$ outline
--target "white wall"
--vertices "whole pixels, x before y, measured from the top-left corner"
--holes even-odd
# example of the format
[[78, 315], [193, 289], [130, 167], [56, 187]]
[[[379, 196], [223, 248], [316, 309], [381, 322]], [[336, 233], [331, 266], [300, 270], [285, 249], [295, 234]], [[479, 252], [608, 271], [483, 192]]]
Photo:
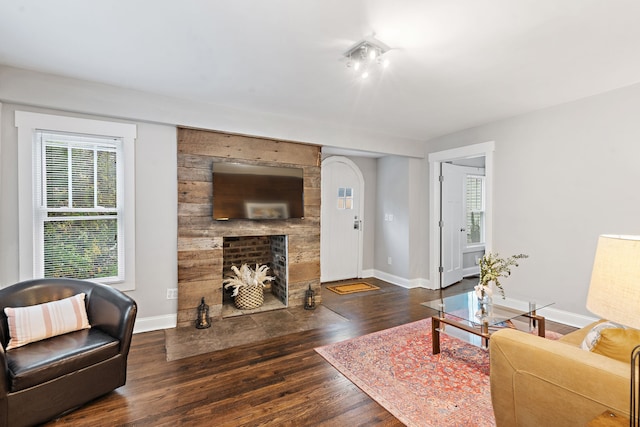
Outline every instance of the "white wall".
[[428, 246], [424, 243], [428, 241], [428, 200], [426, 196], [428, 192], [428, 170], [424, 168], [420, 159], [411, 158], [407, 159], [408, 167], [406, 172], [409, 186], [407, 203], [409, 215], [408, 228], [408, 257], [409, 263], [407, 275], [410, 287], [415, 287], [420, 286], [429, 288], [431, 287], [426, 279], [428, 268]]
[[[376, 223], [375, 240], [376, 238], [375, 261], [376, 277], [402, 285], [407, 286], [409, 275], [409, 223], [410, 219], [409, 204], [409, 159], [395, 156], [389, 156], [378, 159], [378, 174]], [[388, 263], [391, 257], [391, 264]]]
[[[148, 327], [167, 326], [175, 322], [177, 300], [166, 300], [166, 288], [177, 288], [177, 140], [176, 127], [135, 121], [138, 136], [135, 143], [136, 169], [136, 265], [135, 291], [126, 292], [138, 302], [139, 310], [138, 319], [145, 319], [138, 323], [138, 329], [143, 329], [146, 320]], [[1, 110], [0, 133], [1, 152], [0, 163], [0, 192], [2, 202], [0, 208], [0, 288], [15, 283], [19, 280], [18, 250], [18, 149], [17, 130], [14, 124], [16, 110], [102, 119], [98, 117], [4, 103]]]
[[640, 198], [636, 188], [640, 180], [640, 119], [640, 84], [618, 90], [434, 139], [427, 143], [428, 153], [488, 141], [495, 141], [493, 250], [505, 255], [523, 252], [529, 255], [504, 283], [508, 297], [523, 299], [530, 297], [557, 302], [554, 309], [591, 316], [584, 307], [598, 235], [605, 233], [640, 234]]
[[388, 156], [378, 159], [378, 178], [375, 241], [375, 277], [406, 287], [429, 287], [428, 276], [428, 238], [428, 206], [427, 191], [428, 173], [420, 159], [395, 156]]

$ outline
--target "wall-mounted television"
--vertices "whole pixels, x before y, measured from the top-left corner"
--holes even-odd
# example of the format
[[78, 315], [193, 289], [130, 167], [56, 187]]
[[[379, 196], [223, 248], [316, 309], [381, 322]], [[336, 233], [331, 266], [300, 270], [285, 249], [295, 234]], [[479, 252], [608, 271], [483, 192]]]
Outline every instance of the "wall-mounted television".
[[277, 220], [304, 217], [304, 193], [303, 168], [264, 166], [227, 162], [213, 162], [213, 195], [212, 199], [213, 209], [213, 218], [217, 220], [247, 219], [258, 220]]

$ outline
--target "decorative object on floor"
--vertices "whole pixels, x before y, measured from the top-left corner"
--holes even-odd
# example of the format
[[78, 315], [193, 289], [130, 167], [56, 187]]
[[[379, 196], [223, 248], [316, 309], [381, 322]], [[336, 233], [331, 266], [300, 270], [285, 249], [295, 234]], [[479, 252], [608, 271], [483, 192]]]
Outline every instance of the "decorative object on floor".
[[[601, 235], [598, 241], [586, 306], [593, 313], [604, 319], [635, 329], [640, 329], [640, 318], [637, 313], [640, 305], [640, 236], [606, 235]], [[638, 425], [638, 405], [640, 405], [640, 398], [637, 394], [638, 373], [634, 361], [635, 356], [633, 348], [628, 354], [631, 363], [630, 382], [630, 415], [634, 425]], [[632, 349], [638, 342], [633, 342], [629, 344]]]
[[379, 287], [363, 282], [358, 283], [339, 285], [327, 286], [327, 289], [341, 295], [367, 291], [376, 290], [380, 289]]
[[431, 355], [431, 319], [422, 320], [316, 349], [317, 352], [350, 380], [407, 426], [439, 426], [495, 426], [490, 396], [488, 351], [443, 334], [441, 340], [446, 343], [439, 355]]
[[498, 253], [485, 253], [480, 261], [480, 280], [475, 289], [479, 299], [483, 299], [485, 295], [492, 296], [491, 282], [498, 289], [504, 300], [505, 293], [502, 285], [499, 280], [502, 277], [508, 277], [511, 273], [511, 267], [519, 267], [518, 260], [528, 258], [527, 254], [519, 254], [511, 256], [507, 258], [501, 258]]
[[231, 268], [236, 277], [230, 277], [223, 280], [224, 289], [233, 288], [233, 292], [231, 296], [235, 298], [234, 302], [237, 308], [243, 310], [255, 309], [261, 306], [264, 302], [264, 288], [267, 281], [273, 281], [275, 277], [266, 275], [269, 268], [267, 265], [262, 265], [256, 264], [255, 270], [250, 267], [245, 263], [239, 269], [233, 265]]
[[205, 329], [210, 327], [211, 323], [209, 313], [209, 306], [205, 302], [204, 296], [202, 297], [200, 305], [198, 307], [198, 311], [197, 318], [195, 323], [197, 329]]
[[311, 289], [311, 285], [309, 285], [308, 289], [305, 293], [305, 302], [304, 309], [309, 310], [311, 310], [315, 309], [316, 305], [315, 300], [315, 292]]
[[191, 327], [172, 328], [164, 330], [166, 355], [167, 361], [175, 360], [275, 338], [293, 333], [320, 328], [329, 331], [340, 328], [348, 324], [349, 320], [320, 304], [312, 311], [304, 310], [302, 306], [221, 319], [212, 321], [212, 327], [204, 330], [197, 330]]

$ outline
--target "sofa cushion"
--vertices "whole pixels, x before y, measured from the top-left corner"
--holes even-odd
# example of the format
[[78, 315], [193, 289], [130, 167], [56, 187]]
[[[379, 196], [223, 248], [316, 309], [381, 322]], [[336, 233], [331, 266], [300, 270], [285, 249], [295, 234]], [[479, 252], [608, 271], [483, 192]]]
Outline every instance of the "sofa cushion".
[[578, 329], [563, 336], [559, 340], [566, 344], [568, 344], [580, 348], [585, 338], [592, 328], [598, 324], [607, 321], [605, 320], [599, 320], [579, 329]]
[[23, 307], [5, 307], [4, 311], [7, 317], [10, 339], [6, 349], [13, 349], [40, 340], [78, 330], [90, 328], [85, 307], [85, 294], [81, 293], [71, 297], [46, 303]]
[[35, 342], [6, 352], [11, 392], [16, 392], [87, 367], [108, 359], [118, 354], [119, 348], [119, 341], [98, 329], [94, 328], [77, 331]]
[[594, 326], [588, 331], [581, 344], [581, 348], [588, 351], [593, 351], [593, 350], [601, 338], [601, 335], [604, 330], [613, 329], [625, 329], [625, 327], [616, 323], [608, 321], [605, 321]]
[[620, 361], [629, 363], [631, 360], [631, 353], [634, 347], [640, 344], [640, 330], [629, 328], [608, 328], [601, 331], [600, 338], [591, 351]]

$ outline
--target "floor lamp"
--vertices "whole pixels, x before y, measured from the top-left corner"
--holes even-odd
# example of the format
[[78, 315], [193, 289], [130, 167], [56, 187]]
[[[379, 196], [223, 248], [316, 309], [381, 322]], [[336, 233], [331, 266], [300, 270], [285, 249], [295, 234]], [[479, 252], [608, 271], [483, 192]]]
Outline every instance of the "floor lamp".
[[[602, 235], [598, 241], [586, 306], [593, 313], [605, 319], [636, 329], [640, 329], [640, 236]], [[631, 374], [630, 381], [630, 412], [631, 426], [638, 426], [638, 410], [640, 396], [638, 392], [638, 371], [640, 360], [640, 345], [630, 353]]]

